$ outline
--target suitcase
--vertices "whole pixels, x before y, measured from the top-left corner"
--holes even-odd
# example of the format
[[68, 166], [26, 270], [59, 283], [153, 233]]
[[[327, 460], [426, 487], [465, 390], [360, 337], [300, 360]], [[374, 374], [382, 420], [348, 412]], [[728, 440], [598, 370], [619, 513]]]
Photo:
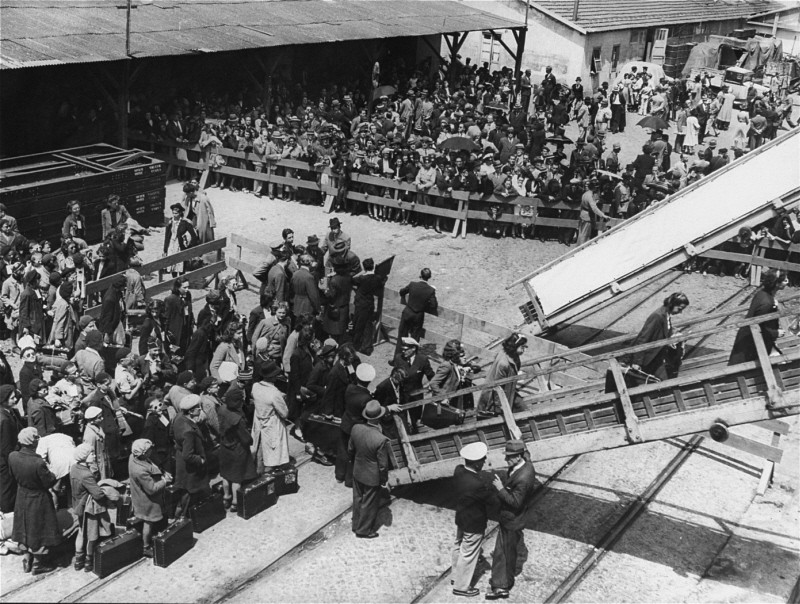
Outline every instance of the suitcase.
[[135, 519], [132, 514], [132, 505], [130, 493], [124, 493], [121, 497], [117, 505], [115, 523], [119, 528], [125, 528]]
[[219, 493], [214, 493], [204, 501], [189, 507], [189, 515], [193, 526], [194, 532], [201, 533], [224, 519], [227, 515], [223, 500], [223, 496]]
[[237, 514], [244, 519], [248, 519], [277, 503], [276, 480], [274, 476], [270, 475], [265, 475], [248, 484], [241, 487], [237, 494]]
[[101, 542], [95, 550], [94, 561], [94, 572], [98, 577], [103, 578], [139, 560], [143, 555], [143, 541], [140, 533], [135, 530], [129, 530]]
[[455, 425], [461, 425], [465, 417], [465, 412], [444, 402], [438, 403], [431, 403], [424, 405], [421, 417], [421, 423], [434, 430], [441, 429]]
[[192, 522], [188, 519], [184, 518], [175, 522], [166, 529], [154, 536], [153, 541], [154, 565], [161, 567], [166, 567], [179, 558], [193, 547], [194, 543], [193, 530]]
[[298, 472], [294, 463], [290, 463], [289, 465], [280, 469], [273, 470], [272, 474], [275, 479], [275, 489], [278, 496], [297, 493], [299, 489], [298, 478]]

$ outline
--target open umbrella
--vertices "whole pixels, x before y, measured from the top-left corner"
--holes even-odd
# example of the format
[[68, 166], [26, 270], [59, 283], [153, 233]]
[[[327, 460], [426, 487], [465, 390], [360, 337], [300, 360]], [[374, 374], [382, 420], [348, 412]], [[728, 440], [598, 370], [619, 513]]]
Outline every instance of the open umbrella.
[[612, 172], [604, 170], [599, 169], [595, 171], [597, 172], [597, 173], [613, 179], [617, 179], [620, 180], [623, 178], [621, 176]]
[[657, 116], [652, 115], [648, 115], [638, 122], [637, 125], [645, 128], [649, 128], [655, 130], [664, 130], [669, 128], [669, 122]]
[[396, 93], [396, 89], [392, 86], [388, 85], [383, 85], [385, 86], [380, 86], [374, 89], [372, 95], [372, 100], [378, 99], [382, 96], [390, 96]]
[[573, 142], [572, 140], [564, 136], [551, 136], [546, 139], [546, 142], [550, 143], [559, 144], [557, 143], [566, 144], [572, 144]]
[[485, 106], [486, 109], [497, 110], [497, 111], [508, 112], [509, 108], [505, 105], [497, 103], [487, 103]]
[[437, 145], [437, 149], [444, 150], [463, 151], [472, 152], [479, 151], [482, 147], [470, 139], [462, 136], [454, 136], [446, 139]]

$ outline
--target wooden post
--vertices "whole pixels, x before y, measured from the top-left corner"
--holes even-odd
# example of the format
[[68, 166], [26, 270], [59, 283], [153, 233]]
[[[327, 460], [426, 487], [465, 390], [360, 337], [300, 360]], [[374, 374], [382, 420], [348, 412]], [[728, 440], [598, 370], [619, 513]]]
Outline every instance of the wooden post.
[[621, 368], [617, 360], [613, 357], [609, 362], [618, 392], [624, 415], [624, 420], [627, 432], [628, 438], [632, 444], [641, 443], [642, 439], [638, 418], [633, 410], [631, 401]]
[[498, 396], [505, 421], [508, 428], [509, 432], [513, 439], [522, 440], [522, 435], [521, 431], [517, 425], [509, 402], [504, 391], [501, 387], [495, 387], [493, 392]]
[[394, 414], [393, 417], [403, 451], [406, 457], [406, 461], [409, 472], [412, 478], [417, 475], [420, 465], [412, 445], [409, 440], [404, 423], [398, 415]]
[[761, 367], [767, 387], [767, 407], [773, 407], [783, 404], [784, 400], [783, 391], [779, 388], [772, 365], [769, 359], [769, 355], [764, 342], [759, 324], [754, 324], [749, 327], [758, 355], [758, 361]]

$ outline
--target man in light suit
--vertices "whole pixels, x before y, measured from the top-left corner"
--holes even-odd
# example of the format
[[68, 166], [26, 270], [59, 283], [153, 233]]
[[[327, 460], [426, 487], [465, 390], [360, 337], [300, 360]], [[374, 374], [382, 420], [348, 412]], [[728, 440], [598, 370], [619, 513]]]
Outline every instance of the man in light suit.
[[387, 410], [376, 401], [372, 400], [367, 403], [362, 414], [367, 423], [353, 425], [349, 445], [350, 456], [353, 461], [353, 501], [352, 530], [358, 538], [372, 539], [379, 536], [375, 526], [380, 505], [381, 488], [388, 482], [390, 440], [382, 432], [380, 422]]
[[499, 530], [493, 554], [490, 589], [485, 596], [487, 600], [504, 599], [509, 598], [509, 591], [513, 586], [517, 568], [518, 549], [524, 549], [524, 537], [523, 532], [526, 522], [527, 512], [535, 490], [535, 472], [533, 466], [526, 458], [526, 447], [522, 440], [511, 440], [506, 443], [505, 456], [509, 468], [507, 478], [503, 480], [495, 475], [493, 483], [498, 492], [500, 506]]

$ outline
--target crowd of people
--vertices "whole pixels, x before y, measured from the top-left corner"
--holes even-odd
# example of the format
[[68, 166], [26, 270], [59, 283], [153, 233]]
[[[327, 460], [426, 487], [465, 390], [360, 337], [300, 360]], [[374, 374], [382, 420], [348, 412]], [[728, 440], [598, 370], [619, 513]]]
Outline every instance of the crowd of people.
[[[187, 97], [157, 99], [137, 97], [130, 124], [154, 143], [169, 142], [179, 159], [191, 159], [212, 170], [207, 185], [319, 204], [321, 193], [283, 182], [276, 184], [218, 171], [224, 165], [267, 175], [331, 184], [331, 174], [338, 189], [333, 209], [440, 230], [452, 228], [453, 219], [425, 213], [423, 206], [457, 209], [453, 191], [474, 193], [487, 213], [484, 220], [470, 220], [469, 228], [484, 235], [553, 238], [569, 243], [597, 230], [603, 218], [628, 218], [773, 138], [785, 122], [793, 128], [791, 100], [780, 101], [751, 87], [744, 111], [733, 109], [734, 95], [726, 88], [713, 90], [707, 78], [659, 79], [634, 67], [617, 86], [604, 82], [595, 90], [586, 90], [579, 77], [571, 86], [558, 82], [549, 67], [541, 84], [535, 84], [528, 69], [517, 84], [508, 68], [497, 71], [457, 61], [429, 74], [389, 67], [385, 78], [343, 86], [319, 82], [316, 90], [276, 81], [270, 108], [258, 96], [194, 92]], [[607, 140], [627, 127], [635, 114], [661, 119], [652, 128], [652, 137], [632, 163], [621, 161], [621, 143]], [[498, 220], [504, 216], [534, 216], [579, 220], [578, 228], [535, 227]], [[734, 129], [732, 148], [718, 148], [715, 136], [725, 130]], [[566, 124], [575, 121], [580, 132], [575, 143], [563, 135]], [[370, 202], [370, 197], [390, 198], [401, 204], [396, 208]], [[303, 161], [297, 168], [277, 165], [282, 158]], [[357, 179], [353, 175], [380, 177], [394, 182]], [[249, 154], [237, 157], [219, 153], [222, 149]], [[675, 121], [675, 138], [668, 136], [669, 119]], [[181, 177], [192, 178], [191, 170], [180, 168]], [[538, 198], [538, 210], [525, 200]]]

